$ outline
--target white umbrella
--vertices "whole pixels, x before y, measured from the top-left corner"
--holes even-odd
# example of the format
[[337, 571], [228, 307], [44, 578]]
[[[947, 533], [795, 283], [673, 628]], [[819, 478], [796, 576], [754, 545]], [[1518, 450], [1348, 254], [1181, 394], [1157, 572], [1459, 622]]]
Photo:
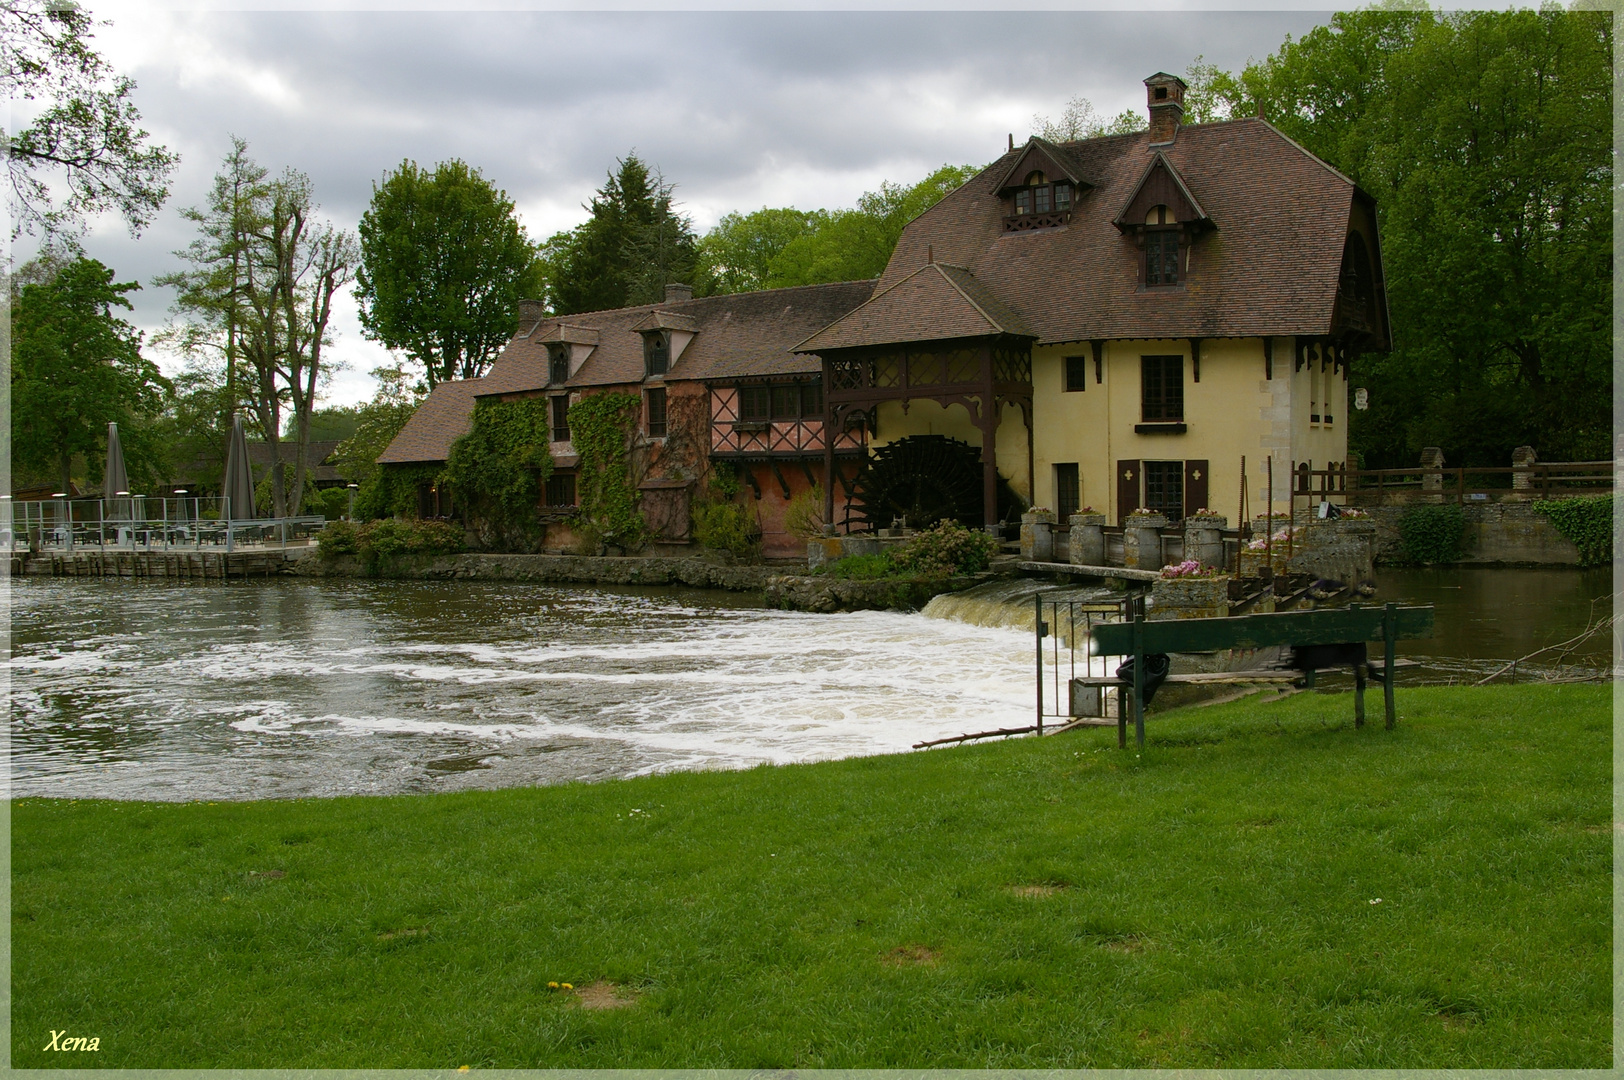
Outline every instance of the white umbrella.
[[109, 422], [108, 427], [103, 498], [111, 517], [115, 519], [129, 519], [132, 515], [132, 510], [127, 499], [120, 497], [116, 503], [111, 501], [118, 496], [128, 496], [129, 482], [116, 422]]

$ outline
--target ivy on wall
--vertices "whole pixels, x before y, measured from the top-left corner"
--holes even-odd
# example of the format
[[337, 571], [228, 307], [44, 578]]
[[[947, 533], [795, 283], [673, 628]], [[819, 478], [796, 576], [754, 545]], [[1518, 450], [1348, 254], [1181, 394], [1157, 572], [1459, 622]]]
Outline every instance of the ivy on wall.
[[1464, 530], [1464, 515], [1459, 505], [1452, 504], [1415, 506], [1408, 508], [1400, 520], [1400, 531], [1404, 553], [1409, 561], [1419, 563], [1453, 563], [1460, 559]]
[[354, 514], [359, 521], [367, 521], [398, 516], [412, 518], [418, 514], [418, 489], [421, 483], [436, 483], [441, 479], [442, 467], [436, 464], [387, 464], [380, 466], [374, 475], [361, 484], [355, 499]]
[[637, 506], [637, 493], [631, 471], [631, 449], [642, 404], [640, 395], [616, 392], [586, 396], [570, 406], [568, 416], [572, 442], [578, 454], [577, 490], [579, 513], [577, 530], [586, 546], [595, 548], [598, 543], [610, 543], [631, 551], [643, 546], [648, 532]]
[[1588, 566], [1604, 565], [1612, 562], [1614, 523], [1614, 497], [1610, 494], [1599, 497], [1578, 497], [1560, 500], [1538, 501], [1534, 503], [1535, 510], [1544, 515], [1563, 536], [1575, 545], [1579, 552], [1581, 565]]
[[542, 527], [537, 514], [543, 485], [552, 472], [546, 397], [533, 397], [507, 401], [477, 401], [468, 432], [459, 438], [450, 449], [444, 475], [467, 520], [488, 547], [529, 550], [539, 539]]

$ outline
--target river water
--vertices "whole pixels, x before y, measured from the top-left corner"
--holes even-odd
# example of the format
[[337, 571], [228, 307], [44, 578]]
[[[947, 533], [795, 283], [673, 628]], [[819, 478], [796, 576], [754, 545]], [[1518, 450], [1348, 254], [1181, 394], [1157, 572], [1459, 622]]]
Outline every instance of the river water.
[[[942, 598], [925, 615], [869, 612], [829, 615], [767, 611], [744, 595], [664, 588], [614, 589], [485, 583], [272, 580], [223, 583], [20, 579], [11, 586], [11, 785], [13, 794], [156, 799], [234, 799], [488, 788], [623, 776], [673, 769], [730, 768], [901, 751], [922, 740], [1032, 723], [1032, 648], [1027, 595]], [[1472, 680], [1509, 659], [1571, 636], [1608, 603], [1609, 575], [1559, 571], [1438, 571], [1384, 573], [1380, 597], [1437, 603], [1440, 635], [1405, 647], [1426, 663], [1407, 677], [1423, 681]], [[1568, 665], [1606, 667], [1611, 645], [1603, 638], [1565, 660]]]

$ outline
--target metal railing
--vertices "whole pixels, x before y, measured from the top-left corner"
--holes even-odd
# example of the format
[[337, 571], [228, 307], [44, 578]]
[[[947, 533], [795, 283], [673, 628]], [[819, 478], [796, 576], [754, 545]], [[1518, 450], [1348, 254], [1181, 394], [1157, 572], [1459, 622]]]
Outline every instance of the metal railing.
[[1615, 466], [1613, 461], [1553, 462], [1507, 467], [1413, 467], [1394, 469], [1356, 469], [1334, 462], [1315, 469], [1311, 460], [1292, 464], [1291, 497], [1293, 512], [1298, 498], [1312, 502], [1344, 497], [1362, 503], [1384, 504], [1387, 494], [1412, 496], [1416, 493], [1459, 504], [1471, 501], [1488, 501], [1514, 493], [1544, 499], [1605, 492], [1613, 489]]
[[1094, 719], [1102, 723], [1120, 711], [1120, 695], [1110, 688], [1079, 683], [1079, 678], [1104, 678], [1114, 673], [1106, 668], [1111, 658], [1089, 656], [1089, 638], [1094, 625], [1125, 620], [1131, 604], [1142, 603], [1142, 593], [1115, 601], [1050, 600], [1039, 594], [1033, 598], [1036, 611], [1036, 732], [1041, 735], [1047, 720], [1058, 726]]
[[267, 519], [232, 519], [227, 498], [198, 497], [192, 498], [130, 496], [107, 499], [61, 499], [34, 501], [0, 500], [0, 549], [47, 552], [102, 551], [232, 551], [280, 548], [309, 543], [326, 525], [326, 517], [317, 515]]

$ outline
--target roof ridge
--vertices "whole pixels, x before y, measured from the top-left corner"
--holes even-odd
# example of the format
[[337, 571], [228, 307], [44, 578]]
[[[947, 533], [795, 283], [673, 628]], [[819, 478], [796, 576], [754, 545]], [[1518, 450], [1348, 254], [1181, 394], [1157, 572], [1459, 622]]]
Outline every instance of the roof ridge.
[[[665, 310], [675, 312], [676, 305], [733, 299], [770, 293], [781, 293], [796, 290], [827, 289], [837, 286], [873, 283], [877, 278], [868, 278], [833, 282], [822, 282], [762, 289], [733, 293], [715, 293], [704, 297], [694, 296], [669, 305], [663, 300], [649, 304], [631, 305], [609, 309], [595, 309], [591, 311], [575, 312], [564, 315], [546, 315], [541, 321], [550, 321], [562, 323], [566, 320], [590, 316], [644, 311]], [[587, 329], [600, 329], [596, 327], [583, 327]]]
[[946, 267], [962, 271], [973, 280], [985, 287], [968, 268], [950, 264], [932, 262], [928, 265], [936, 266], [941, 275], [965, 301], [971, 305], [989, 324], [1004, 333], [1011, 333], [1011, 328], [1004, 325], [971, 296], [954, 277], [941, 268]]

